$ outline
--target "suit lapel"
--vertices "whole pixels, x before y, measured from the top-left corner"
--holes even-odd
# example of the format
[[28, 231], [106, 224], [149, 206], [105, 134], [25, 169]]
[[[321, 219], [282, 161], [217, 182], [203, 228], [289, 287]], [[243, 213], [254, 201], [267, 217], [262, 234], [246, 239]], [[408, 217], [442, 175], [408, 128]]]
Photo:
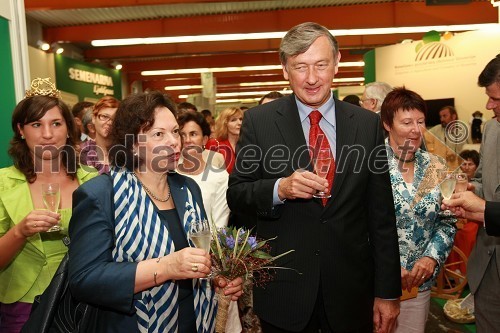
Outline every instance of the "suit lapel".
[[187, 190], [185, 182], [181, 181], [183, 178], [176, 173], [168, 173], [168, 183], [170, 187], [171, 194], [176, 208], [176, 211], [181, 222], [187, 235], [187, 230], [188, 226], [186, 225], [187, 221], [187, 215], [183, 214], [185, 210], [187, 198]]
[[304, 169], [312, 171], [312, 168], [309, 154], [304, 136], [297, 106], [295, 100], [295, 95], [292, 94], [285, 99], [285, 103], [282, 103], [280, 107], [276, 112], [277, 113], [276, 124], [280, 133], [285, 141], [285, 145], [289, 148], [292, 160], [292, 170], [294, 171], [298, 169]]
[[351, 157], [357, 154], [348, 154], [348, 148], [353, 146], [357, 130], [357, 124], [354, 120], [354, 113], [348, 108], [343, 106], [338, 100], [334, 98], [335, 100], [336, 133], [336, 166], [337, 166], [332, 189], [332, 197], [328, 200], [327, 207], [331, 205], [335, 200], [339, 192], [346, 175], [349, 171], [349, 164]]

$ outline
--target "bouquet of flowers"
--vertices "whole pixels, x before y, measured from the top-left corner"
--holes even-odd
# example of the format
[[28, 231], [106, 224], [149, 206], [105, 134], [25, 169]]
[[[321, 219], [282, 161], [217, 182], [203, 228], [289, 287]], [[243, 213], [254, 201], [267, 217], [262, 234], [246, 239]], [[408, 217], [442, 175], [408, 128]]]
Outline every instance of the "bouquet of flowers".
[[[245, 279], [252, 278], [255, 285], [262, 285], [272, 279], [271, 269], [283, 267], [270, 266], [274, 261], [279, 258], [294, 251], [293, 249], [277, 256], [270, 255], [271, 248], [267, 242], [275, 238], [258, 241], [256, 237], [251, 235], [251, 230], [246, 230], [242, 228], [226, 227], [217, 229], [213, 225], [211, 246], [212, 256], [212, 271], [211, 275], [217, 275], [225, 277], [229, 281], [241, 276]], [[216, 322], [216, 332], [224, 332], [227, 319], [230, 297], [225, 297], [222, 292], [219, 296], [218, 307]], [[252, 273], [259, 271], [258, 278]]]

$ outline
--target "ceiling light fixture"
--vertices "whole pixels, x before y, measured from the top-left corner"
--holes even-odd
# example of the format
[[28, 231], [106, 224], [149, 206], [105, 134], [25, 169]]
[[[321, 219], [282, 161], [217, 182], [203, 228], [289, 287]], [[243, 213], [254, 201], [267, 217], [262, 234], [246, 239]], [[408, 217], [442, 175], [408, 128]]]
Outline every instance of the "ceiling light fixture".
[[[264, 65], [260, 66], [254, 66], [232, 67], [203, 68], [178, 69], [166, 70], [158, 70], [142, 71], [141, 75], [145, 76], [162, 75], [187, 74], [213, 73], [220, 72], [237, 72], [241, 71], [276, 70], [281, 70], [283, 66], [279, 65]], [[340, 62], [338, 67], [360, 67], [364, 66], [364, 61], [358, 62]]]
[[[243, 92], [238, 92], [222, 93], [218, 93], [217, 92], [216, 97], [226, 97], [247, 96], [261, 96], [265, 95], [270, 92], [268, 91], [247, 91]], [[290, 94], [294, 91], [288, 89], [287, 90], [283, 90], [279, 91], [285, 94]], [[182, 95], [179, 95], [179, 98], [186, 98], [189, 96], [186, 94]]]
[[53, 43], [52, 43], [50, 47], [53, 52], [57, 54], [62, 54], [64, 52], [64, 48], [59, 44], [55, 42]]
[[204, 87], [201, 85], [183, 85], [179, 86], [167, 86], [163, 89], [167, 91], [176, 90], [186, 90], [197, 89], [201, 89]]
[[111, 66], [112, 66], [117, 70], [121, 70], [123, 67], [123, 65], [117, 61], [113, 61], [111, 64]]
[[[290, 81], [270, 81], [268, 82], [249, 82], [239, 83], [238, 86], [243, 87], [280, 86], [288, 86]], [[204, 87], [201, 85], [181, 85], [177, 86], [167, 86], [163, 89], [167, 91], [186, 90], [197, 89], [201, 89]], [[337, 78], [333, 79], [334, 84], [335, 83], [358, 82], [364, 82], [364, 77], [354, 77], [352, 78]], [[234, 85], [218, 85], [221, 86], [228, 87]]]
[[[230, 34], [210, 35], [188, 36], [159, 37], [114, 39], [96, 40], [91, 41], [92, 46], [96, 47], [113, 46], [140, 45], [145, 44], [163, 44], [176, 43], [199, 42], [222, 41], [247, 40], [266, 39], [281, 39], [287, 32], [266, 32], [264, 33]], [[481, 24], [448, 25], [432, 26], [397, 27], [379, 28], [349, 29], [343, 29], [329, 30], [335, 36], [381, 35], [390, 34], [419, 33], [424, 33], [433, 30], [440, 32], [449, 31], [466, 31], [473, 30], [494, 29], [496, 30], [500, 29], [500, 24], [496, 23], [485, 23]], [[496, 1], [491, 3], [495, 6]]]
[[238, 84], [239, 86], [244, 87], [264, 86], [286, 85], [290, 84], [289, 83], [289, 81], [270, 81], [268, 82], [246, 82]]
[[44, 51], [48, 51], [50, 48], [50, 44], [47, 43], [47, 42], [40, 40], [38, 42], [37, 40], [37, 45], [40, 49]]
[[253, 103], [258, 101], [262, 98], [260, 96], [259, 98], [241, 99], [222, 99], [216, 100], [217, 105], [218, 104], [225, 103], [235, 103], [239, 104], [246, 103]]

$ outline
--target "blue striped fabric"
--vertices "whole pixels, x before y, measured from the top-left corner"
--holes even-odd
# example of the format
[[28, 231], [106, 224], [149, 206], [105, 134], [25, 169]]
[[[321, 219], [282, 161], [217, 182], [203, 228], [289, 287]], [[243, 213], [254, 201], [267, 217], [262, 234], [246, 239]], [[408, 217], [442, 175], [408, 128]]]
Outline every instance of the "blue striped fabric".
[[[118, 262], [124, 261], [135, 262], [167, 255], [175, 251], [175, 247], [166, 227], [161, 222], [152, 202], [134, 175], [125, 169], [111, 170], [110, 174], [113, 179], [115, 208], [115, 229], [116, 241], [113, 256], [114, 260]], [[138, 318], [138, 325], [140, 332], [177, 332], [178, 310], [178, 288], [175, 281], [168, 281], [161, 285], [143, 291], [140, 299], [134, 301]], [[213, 291], [207, 281], [193, 280], [194, 306], [196, 317], [196, 325], [198, 333], [214, 332], [215, 326], [216, 302]], [[203, 217], [200, 207], [187, 187], [183, 186], [182, 190], [186, 191], [187, 198], [182, 216], [182, 222], [187, 235], [190, 223], [194, 218]]]

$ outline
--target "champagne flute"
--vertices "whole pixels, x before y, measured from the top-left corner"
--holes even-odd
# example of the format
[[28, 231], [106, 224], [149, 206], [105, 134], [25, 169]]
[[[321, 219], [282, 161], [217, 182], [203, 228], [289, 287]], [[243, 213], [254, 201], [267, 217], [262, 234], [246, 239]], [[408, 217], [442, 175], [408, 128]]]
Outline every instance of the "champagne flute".
[[[211, 234], [209, 225], [207, 219], [196, 219], [191, 222], [189, 228], [189, 237], [196, 248], [204, 249], [208, 254], [210, 250]], [[205, 280], [208, 278], [200, 278], [200, 280]]]
[[[321, 148], [315, 152], [312, 159], [314, 168], [314, 172], [320, 177], [326, 179], [333, 160], [332, 154], [330, 148]], [[312, 197], [319, 198], [330, 198], [332, 194], [322, 191], [317, 191]]]
[[[449, 200], [454, 192], [455, 188], [457, 182], [456, 175], [453, 171], [445, 170], [439, 170], [438, 174], [441, 182], [439, 185], [440, 186], [441, 194], [444, 199]], [[438, 213], [439, 216], [444, 217], [452, 217], [453, 213], [447, 209]]]
[[467, 190], [468, 180], [468, 178], [466, 174], [462, 172], [458, 172], [456, 175], [456, 180], [455, 193], [464, 192]]
[[[60, 202], [60, 185], [57, 183], [47, 183], [42, 185], [42, 192], [43, 202], [45, 206], [49, 211], [57, 213], [59, 208]], [[61, 231], [60, 221], [59, 223], [53, 226], [46, 231], [51, 232]]]
[[[455, 193], [464, 192], [467, 190], [468, 180], [467, 174], [462, 172], [458, 172], [457, 174], [456, 172], [456, 180]], [[459, 229], [463, 229], [464, 225], [467, 223], [467, 219], [458, 219], [456, 226]]]

